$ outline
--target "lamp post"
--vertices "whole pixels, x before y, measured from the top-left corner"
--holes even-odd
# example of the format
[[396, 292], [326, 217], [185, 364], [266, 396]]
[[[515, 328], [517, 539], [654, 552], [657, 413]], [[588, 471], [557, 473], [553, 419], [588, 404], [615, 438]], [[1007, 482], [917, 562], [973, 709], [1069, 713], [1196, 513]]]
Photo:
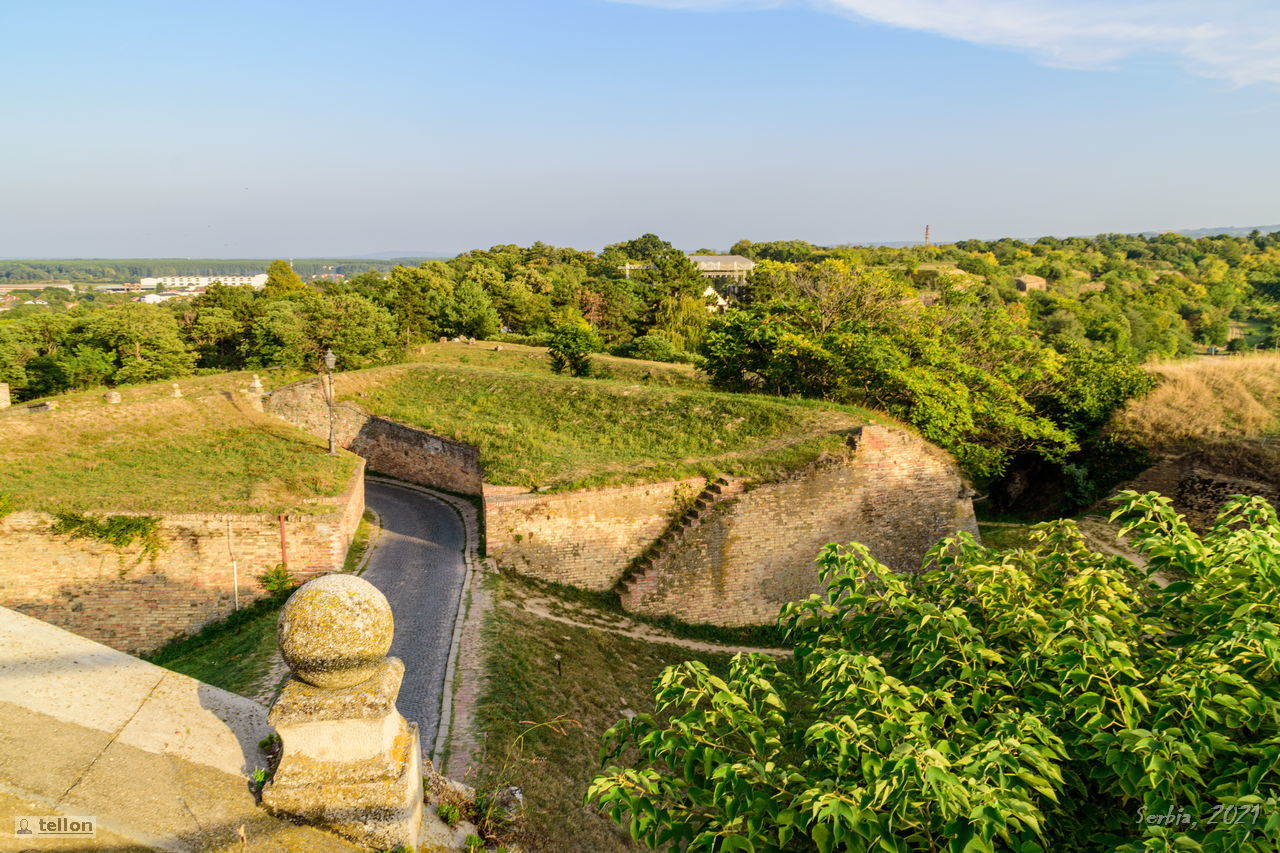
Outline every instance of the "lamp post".
[[334, 415], [333, 382], [332, 375], [337, 359], [331, 348], [327, 348], [323, 357], [323, 361], [327, 372], [327, 399], [329, 419], [329, 432], [328, 437], [329, 455], [337, 455], [334, 428]]

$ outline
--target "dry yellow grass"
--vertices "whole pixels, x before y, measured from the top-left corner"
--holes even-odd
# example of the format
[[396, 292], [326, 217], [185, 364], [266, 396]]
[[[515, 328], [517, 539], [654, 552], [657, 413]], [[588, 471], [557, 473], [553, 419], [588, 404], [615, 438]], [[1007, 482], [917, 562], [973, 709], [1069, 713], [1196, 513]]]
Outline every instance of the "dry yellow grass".
[[1265, 354], [1252, 356], [1212, 357], [1153, 365], [1150, 369], [1160, 377], [1160, 384], [1147, 396], [1130, 402], [1113, 420], [1112, 429], [1156, 452], [1172, 451], [1209, 441], [1255, 437], [1280, 432], [1280, 354]]

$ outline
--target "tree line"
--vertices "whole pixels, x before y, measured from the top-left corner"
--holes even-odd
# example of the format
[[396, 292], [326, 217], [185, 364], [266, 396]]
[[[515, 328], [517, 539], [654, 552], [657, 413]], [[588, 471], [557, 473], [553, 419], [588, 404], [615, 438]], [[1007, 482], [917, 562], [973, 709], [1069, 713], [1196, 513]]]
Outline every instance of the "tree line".
[[[182, 276], [253, 275], [265, 272], [269, 261], [258, 259], [64, 259], [29, 260], [0, 260], [0, 284], [14, 284], [59, 281], [88, 284], [93, 283], [119, 284], [137, 281], [144, 277]], [[291, 262], [295, 271], [307, 277], [328, 273], [355, 275], [372, 268], [385, 272], [404, 260], [302, 259]]]
[[[719, 389], [806, 396], [885, 409], [952, 452], [982, 488], [1029, 464], [1050, 465], [1087, 502], [1119, 461], [1134, 459], [1133, 449], [1108, 446], [1099, 429], [1118, 406], [1151, 386], [1142, 361], [1186, 355], [1203, 345], [1226, 345], [1230, 328], [1248, 328], [1254, 342], [1276, 346], [1280, 280], [1280, 233], [1244, 237], [1188, 238], [1174, 235], [983, 241], [924, 247], [818, 247], [799, 241], [735, 244], [731, 249], [758, 262], [726, 311], [715, 311], [708, 284], [685, 254], [652, 233], [593, 252], [541, 244], [496, 246], [440, 261], [363, 272], [340, 281], [304, 283], [288, 262], [272, 262], [266, 289], [215, 286], [194, 299], [150, 305], [49, 290], [49, 306], [23, 305], [0, 314], [0, 376], [20, 400], [77, 388], [157, 380], [198, 372], [250, 368], [318, 369], [322, 352], [332, 347], [346, 370], [402, 359], [412, 347], [445, 335], [533, 342], [573, 341], [573, 347], [660, 360], [694, 362]], [[1045, 290], [1020, 291], [1015, 281], [1026, 274], [1045, 278]], [[578, 359], [568, 369], [589, 370], [589, 360]]]

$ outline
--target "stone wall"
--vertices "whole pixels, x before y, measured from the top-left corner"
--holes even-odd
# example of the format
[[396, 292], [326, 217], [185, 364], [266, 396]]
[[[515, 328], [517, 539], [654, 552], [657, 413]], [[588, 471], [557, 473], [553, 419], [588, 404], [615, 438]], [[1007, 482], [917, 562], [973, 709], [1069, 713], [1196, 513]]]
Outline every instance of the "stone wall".
[[[0, 519], [0, 604], [123, 651], [146, 654], [180, 633], [188, 633], [232, 611], [237, 589], [241, 606], [264, 594], [255, 577], [282, 562], [280, 517], [266, 514], [161, 514], [159, 533], [164, 546], [154, 560], [139, 559], [138, 547], [118, 551], [110, 545], [86, 539], [73, 540], [49, 533], [52, 516], [24, 510]], [[340, 569], [364, 508], [363, 466], [359, 466], [339, 504], [318, 515], [284, 515], [285, 546], [290, 572], [299, 580]]]
[[677, 494], [693, 494], [704, 486], [703, 478], [549, 494], [525, 493], [516, 488], [486, 486], [484, 498], [487, 554], [502, 566], [546, 580], [598, 591], [610, 589], [620, 578], [631, 560], [663, 532], [677, 509]]
[[1177, 510], [1185, 514], [1188, 524], [1196, 531], [1204, 532], [1214, 524], [1223, 505], [1237, 494], [1262, 497], [1275, 507], [1280, 509], [1280, 491], [1267, 484], [1217, 473], [1193, 466], [1179, 481], [1176, 492], [1172, 497]]
[[[1264, 443], [1237, 441], [1218, 444], [1162, 459], [1132, 480], [1117, 487], [1114, 491], [1131, 490], [1141, 493], [1155, 491], [1169, 498], [1175, 510], [1184, 515], [1191, 529], [1202, 533], [1212, 526], [1225, 501], [1238, 494], [1260, 496], [1280, 509], [1280, 469], [1276, 465], [1276, 451]], [[1108, 515], [1117, 505], [1109, 498], [1097, 502], [1090, 511]]]
[[[435, 435], [427, 431], [366, 413], [356, 405], [340, 402], [333, 406], [335, 441], [341, 446], [365, 458], [370, 470], [407, 482], [464, 494], [482, 495], [482, 472], [477, 449], [473, 446]], [[265, 411], [322, 438], [328, 438], [329, 412], [322, 379], [312, 379], [290, 385], [273, 392], [265, 403]]]
[[941, 451], [906, 431], [868, 425], [853, 439], [847, 453], [823, 459], [784, 481], [760, 485], [719, 505], [664, 552], [623, 597], [624, 608], [653, 616], [671, 615], [688, 622], [732, 626], [773, 623], [782, 605], [820, 590], [814, 559], [826, 543], [861, 541], [887, 566], [904, 571], [919, 569], [923, 555], [938, 539], [963, 529], [977, 534], [969, 490], [955, 464]]

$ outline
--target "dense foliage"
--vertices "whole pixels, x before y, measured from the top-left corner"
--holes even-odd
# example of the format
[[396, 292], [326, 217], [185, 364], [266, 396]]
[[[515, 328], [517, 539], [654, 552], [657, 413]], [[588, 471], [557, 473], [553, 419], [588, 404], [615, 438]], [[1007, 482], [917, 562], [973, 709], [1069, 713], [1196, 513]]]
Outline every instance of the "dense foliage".
[[[1276, 346], [1280, 291], [1280, 234], [1194, 238], [1176, 235], [982, 241], [913, 248], [818, 247], [799, 241], [736, 244], [731, 250], [759, 261], [747, 282], [722, 290], [733, 306], [720, 313], [695, 265], [669, 243], [651, 234], [591, 252], [536, 244], [470, 251], [452, 259], [353, 274], [341, 281], [304, 279], [351, 266], [271, 263], [267, 289], [214, 287], [198, 298], [151, 305], [128, 303], [128, 297], [48, 288], [25, 298], [1, 296], [0, 373], [19, 400], [95, 385], [139, 382], [234, 368], [318, 368], [321, 353], [332, 347], [344, 370], [402, 358], [407, 349], [442, 336], [493, 337], [547, 344], [555, 329], [582, 328], [591, 347], [651, 360], [696, 362], [721, 388], [809, 396], [883, 407], [953, 452], [980, 486], [1029, 465], [1050, 466], [1078, 503], [1087, 503], [1116, 478], [1118, 461], [1135, 458], [1131, 448], [1100, 445], [1099, 428], [1116, 408], [1151, 385], [1138, 366], [1145, 360], [1181, 356], [1205, 346]], [[1016, 279], [1029, 274], [1044, 278], [1044, 289], [1018, 290]], [[180, 262], [154, 261], [144, 272], [188, 271]], [[64, 272], [98, 269], [104, 262], [72, 261]], [[120, 273], [146, 264], [120, 261]]]
[[1235, 498], [1203, 539], [1192, 532], [1160, 495], [1125, 493], [1115, 515], [1148, 566], [1089, 551], [1070, 520], [1039, 524], [1030, 547], [999, 554], [964, 535], [936, 546], [920, 575], [894, 575], [860, 546], [828, 547], [818, 560], [827, 593], [786, 607], [779, 621], [796, 647], [791, 667], [760, 656], [739, 656], [723, 680], [697, 662], [668, 668], [656, 683], [657, 712], [621, 721], [606, 735], [605, 757], [638, 756], [631, 767], [611, 766], [592, 783], [588, 796], [650, 846], [693, 851], [881, 850], [894, 851], [1271, 851], [1280, 846], [1280, 526], [1273, 508], [1259, 498]]
[[598, 338], [590, 326], [584, 323], [566, 323], [558, 326], [553, 330], [548, 342], [548, 353], [552, 371], [558, 374], [567, 372], [574, 376], [588, 376], [591, 371], [591, 363], [590, 354], [601, 346]]
[[999, 475], [1019, 455], [1032, 454], [1061, 463], [1127, 399], [1150, 388], [1153, 382], [1135, 361], [1103, 347], [1070, 340], [1052, 347], [1005, 303], [971, 283], [948, 284], [933, 300], [914, 299], [910, 285], [887, 269], [859, 267], [847, 261], [827, 260], [809, 265], [764, 264], [757, 278], [769, 280], [753, 304], [727, 312], [714, 322], [704, 344], [705, 368], [718, 387], [874, 405], [917, 426], [925, 437], [950, 450], [972, 476], [984, 481]]

